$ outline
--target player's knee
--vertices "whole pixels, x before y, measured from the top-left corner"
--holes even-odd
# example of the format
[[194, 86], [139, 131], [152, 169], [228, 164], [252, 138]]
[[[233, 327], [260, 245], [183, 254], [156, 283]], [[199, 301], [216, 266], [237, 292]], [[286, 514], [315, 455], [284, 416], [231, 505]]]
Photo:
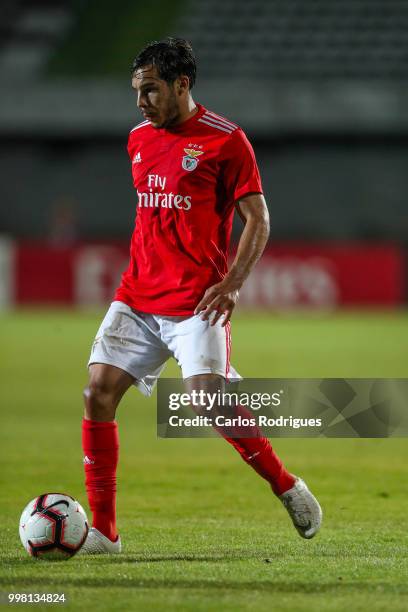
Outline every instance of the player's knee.
[[89, 418], [97, 420], [103, 418], [109, 419], [114, 417], [117, 403], [114, 390], [103, 380], [91, 378], [88, 385], [83, 392], [87, 416]]

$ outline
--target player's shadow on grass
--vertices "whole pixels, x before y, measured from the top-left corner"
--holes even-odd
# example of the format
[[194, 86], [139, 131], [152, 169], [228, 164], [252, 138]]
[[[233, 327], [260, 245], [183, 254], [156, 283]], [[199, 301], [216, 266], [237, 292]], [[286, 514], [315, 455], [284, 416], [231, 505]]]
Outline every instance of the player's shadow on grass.
[[[141, 564], [152, 563], [173, 562], [204, 563], [215, 563], [232, 561], [237, 560], [255, 559], [257, 558], [264, 561], [269, 558], [271, 552], [260, 553], [259, 551], [251, 553], [246, 550], [236, 550], [215, 554], [193, 554], [177, 553], [165, 555], [161, 555], [131, 554], [106, 557], [104, 559], [100, 558], [97, 560], [110, 564], [115, 564], [134, 563]], [[96, 558], [88, 556], [87, 560]]]
[[[23, 589], [32, 588], [44, 590], [50, 589], [52, 590], [72, 587], [77, 588], [91, 588], [110, 589], [115, 588], [152, 590], [163, 589], [179, 589], [184, 590], [204, 589], [212, 591], [254, 591], [268, 593], [282, 593], [286, 594], [303, 593], [309, 594], [330, 592], [339, 594], [350, 593], [372, 592], [373, 584], [371, 580], [355, 582], [332, 580], [325, 583], [306, 581], [275, 581], [267, 578], [267, 573], [258, 581], [222, 580], [172, 579], [174, 580], [137, 578], [127, 579], [119, 577], [107, 579], [106, 577], [94, 578], [87, 576], [66, 576], [26, 577], [0, 578], [0, 585], [9, 588], [11, 584], [14, 589], [19, 588]], [[375, 588], [384, 594], [385, 593], [404, 595], [408, 594], [408, 587], [406, 583], [394, 584], [383, 582], [375, 582]]]
[[[55, 567], [60, 567], [67, 562], [70, 569], [75, 565], [80, 568], [84, 562], [90, 563], [96, 567], [104, 566], [134, 564], [139, 565], [171, 562], [200, 563], [216, 563], [251, 560], [256, 560], [271, 567], [275, 561], [281, 562], [287, 559], [292, 560], [299, 552], [300, 543], [296, 542], [289, 546], [278, 546], [250, 551], [244, 548], [239, 549], [190, 553], [177, 552], [167, 554], [143, 553], [132, 553], [117, 555], [103, 555], [99, 556], [89, 555], [79, 555], [66, 562], [56, 561], [35, 560], [22, 554], [9, 557], [3, 561], [5, 566], [14, 567], [34, 567], [37, 563], [40, 568]], [[338, 560], [339, 556], [354, 558], [366, 553], [360, 546], [354, 547], [350, 546], [338, 547], [334, 550], [326, 547], [318, 542], [312, 542], [308, 551], [302, 550], [302, 558], [309, 557], [314, 560], [316, 556], [323, 558], [333, 558]], [[388, 558], [388, 551], [382, 555], [380, 551], [376, 551], [376, 557]]]
[[105, 565], [127, 564], [131, 563], [140, 564], [170, 562], [195, 562], [200, 563], [223, 562], [258, 558], [262, 561], [267, 562], [272, 554], [270, 550], [264, 553], [258, 551], [252, 553], [243, 549], [213, 554], [189, 554], [177, 553], [165, 555], [139, 554], [104, 555], [100, 556], [90, 555], [79, 556], [66, 561], [49, 561], [22, 556], [8, 557], [4, 565], [15, 567], [32, 567], [36, 564], [42, 568], [47, 568], [54, 564], [53, 567], [61, 567], [61, 564], [68, 562], [70, 567], [77, 562], [81, 562], [92, 563], [96, 566]]

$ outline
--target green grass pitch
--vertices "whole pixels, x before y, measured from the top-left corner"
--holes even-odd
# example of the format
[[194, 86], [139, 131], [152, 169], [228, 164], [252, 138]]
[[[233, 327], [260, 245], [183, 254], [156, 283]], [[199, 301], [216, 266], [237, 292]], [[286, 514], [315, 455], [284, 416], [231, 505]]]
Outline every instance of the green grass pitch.
[[[117, 413], [121, 437], [118, 510], [124, 553], [117, 557], [99, 558], [81, 557], [57, 564], [31, 560], [22, 548], [18, 536], [18, 518], [23, 507], [32, 497], [47, 491], [67, 491], [87, 507], [83, 486], [82, 457], [80, 445], [81, 391], [86, 382], [85, 363], [101, 314], [46, 311], [21, 311], [0, 316], [1, 355], [0, 360], [2, 421], [1, 432], [1, 591], [66, 593], [68, 609], [213, 611], [228, 610], [287, 611], [408, 610], [408, 575], [407, 480], [408, 441], [403, 439], [383, 440], [277, 440], [275, 446], [290, 470], [303, 477], [320, 499], [325, 514], [323, 531], [312, 541], [303, 541], [294, 530], [285, 511], [261, 480], [222, 439], [186, 440], [158, 440], [155, 435], [155, 398], [147, 400], [132, 388]], [[395, 314], [353, 313], [318, 315], [237, 315], [233, 324], [233, 363], [243, 375], [257, 377], [408, 377], [408, 316], [403, 312]], [[170, 364], [165, 373], [176, 376], [176, 366]]]

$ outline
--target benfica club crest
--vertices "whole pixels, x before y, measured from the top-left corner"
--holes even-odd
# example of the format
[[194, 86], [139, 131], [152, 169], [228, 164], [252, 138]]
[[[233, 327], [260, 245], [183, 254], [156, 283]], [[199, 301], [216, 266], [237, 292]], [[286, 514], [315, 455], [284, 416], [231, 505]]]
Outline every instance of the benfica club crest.
[[185, 148], [184, 151], [187, 155], [182, 158], [182, 166], [184, 170], [188, 171], [192, 171], [196, 169], [199, 160], [197, 158], [204, 152], [193, 149], [189, 149]]

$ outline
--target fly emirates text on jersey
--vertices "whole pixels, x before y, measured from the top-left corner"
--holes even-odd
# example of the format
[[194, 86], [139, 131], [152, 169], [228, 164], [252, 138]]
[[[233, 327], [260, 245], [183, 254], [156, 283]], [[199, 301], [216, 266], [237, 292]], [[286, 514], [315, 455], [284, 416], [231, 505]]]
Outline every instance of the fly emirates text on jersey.
[[[156, 174], [149, 174], [147, 178], [147, 186], [149, 190], [148, 192], [143, 192], [137, 191], [138, 195], [138, 207], [150, 207], [175, 208], [186, 211], [191, 208], [191, 196], [186, 196], [165, 192], [167, 178]], [[154, 190], [161, 189], [161, 191], [152, 191]]]

